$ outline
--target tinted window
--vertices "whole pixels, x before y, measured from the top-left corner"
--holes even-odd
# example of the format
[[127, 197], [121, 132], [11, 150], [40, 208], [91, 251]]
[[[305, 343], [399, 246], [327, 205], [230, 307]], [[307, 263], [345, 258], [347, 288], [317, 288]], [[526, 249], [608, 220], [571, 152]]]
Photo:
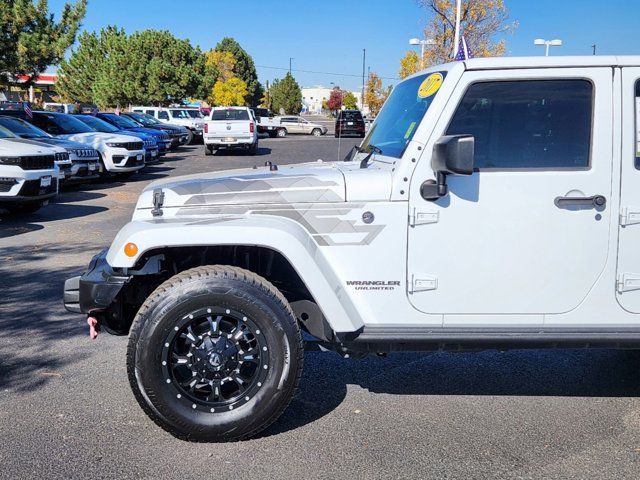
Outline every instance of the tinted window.
[[[188, 112], [187, 110], [172, 110], [170, 111], [172, 119], [173, 118], [182, 119], [191, 119], [191, 117]], [[159, 112], [162, 113], [164, 112]]]
[[475, 138], [475, 168], [521, 169], [576, 168], [588, 168], [590, 156], [593, 86], [587, 80], [546, 80], [542, 81], [511, 81], [478, 83], [470, 87], [458, 108], [446, 134], [472, 134]]
[[343, 111], [341, 116], [342, 120], [349, 121], [356, 121], [363, 122], [363, 118], [361, 112], [357, 111]]
[[161, 111], [159, 112], [158, 113], [158, 119], [167, 120], [169, 119], [168, 113], [165, 111]]
[[113, 114], [104, 114], [101, 118], [122, 129], [134, 128], [138, 128], [139, 125], [129, 118], [125, 116]]
[[99, 132], [110, 133], [114, 133], [119, 131], [118, 128], [99, 118], [88, 115], [83, 115], [76, 117], [81, 121], [86, 124], [90, 127]]
[[635, 168], [640, 170], [640, 80], [636, 82], [635, 89], [635, 120], [636, 118], [635, 127], [636, 131], [635, 156]]
[[51, 137], [46, 132], [23, 120], [15, 118], [4, 117], [0, 117], [0, 125], [1, 125], [22, 138], [34, 138]]
[[3, 126], [0, 125], [0, 138], [16, 138], [16, 135], [13, 133], [8, 129]]
[[281, 123], [297, 123], [297, 118], [291, 117], [285, 117], [281, 119]]
[[70, 115], [64, 114], [54, 114], [40, 113], [34, 115], [34, 124], [42, 128], [49, 133], [58, 134], [90, 133], [96, 131], [91, 128], [82, 122]]
[[220, 120], [249, 120], [249, 116], [247, 110], [238, 110], [233, 109], [229, 110], [215, 110], [212, 112], [211, 119], [215, 121]]

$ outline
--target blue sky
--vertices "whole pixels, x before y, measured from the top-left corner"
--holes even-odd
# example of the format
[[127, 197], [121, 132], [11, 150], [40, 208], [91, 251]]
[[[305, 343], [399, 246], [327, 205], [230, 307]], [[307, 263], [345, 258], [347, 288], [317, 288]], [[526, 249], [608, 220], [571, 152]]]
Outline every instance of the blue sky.
[[[225, 0], [194, 0], [178, 2], [174, 0], [89, 0], [88, 13], [82, 28], [93, 31], [112, 24], [125, 28], [127, 32], [149, 28], [169, 30], [178, 37], [187, 39], [206, 50], [212, 48], [223, 37], [232, 36], [253, 56], [261, 82], [285, 75], [291, 56], [294, 75], [303, 86], [334, 83], [345, 88], [356, 89], [361, 85], [362, 49], [367, 49], [366, 67], [391, 80], [397, 76], [399, 58], [409, 49], [408, 39], [420, 35], [426, 23], [426, 12], [413, 0]], [[506, 38], [509, 55], [539, 55], [543, 49], [533, 46], [534, 38], [562, 38], [566, 46], [554, 49], [554, 53], [566, 55], [591, 54], [591, 44], [598, 44], [598, 54], [640, 54], [640, 46], [636, 40], [640, 3], [635, 0], [534, 0], [505, 0], [513, 20], [520, 22], [517, 30]], [[58, 14], [65, 0], [50, 0], [51, 11]], [[349, 74], [344, 76], [300, 72], [295, 70]]]

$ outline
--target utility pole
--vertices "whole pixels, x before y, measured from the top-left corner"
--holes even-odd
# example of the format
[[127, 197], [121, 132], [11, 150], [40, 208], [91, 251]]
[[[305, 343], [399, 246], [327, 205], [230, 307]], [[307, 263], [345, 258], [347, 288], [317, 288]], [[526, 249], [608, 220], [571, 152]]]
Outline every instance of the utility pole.
[[292, 72], [292, 63], [293, 57], [290, 57], [289, 60], [289, 74], [293, 73]]
[[597, 46], [598, 45], [594, 44], [592, 46], [593, 52], [594, 57], [596, 54], [596, 50]]
[[362, 110], [364, 110], [365, 102], [365, 73], [366, 53], [366, 49], [363, 49], [363, 54], [362, 75], [362, 83], [361, 102], [361, 106]]

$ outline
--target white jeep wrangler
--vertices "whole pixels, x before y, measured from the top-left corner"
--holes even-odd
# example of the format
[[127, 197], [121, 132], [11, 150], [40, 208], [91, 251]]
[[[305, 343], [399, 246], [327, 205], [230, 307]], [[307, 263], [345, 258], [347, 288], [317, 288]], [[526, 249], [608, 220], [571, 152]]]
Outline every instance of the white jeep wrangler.
[[398, 84], [351, 161], [243, 170], [170, 179], [153, 183], [141, 194], [132, 221], [119, 232], [110, 249], [94, 257], [85, 275], [66, 281], [64, 302], [69, 310], [84, 313], [111, 333], [129, 334], [128, 371], [134, 394], [146, 412], [168, 431], [183, 438], [221, 441], [251, 437], [274, 421], [287, 406], [299, 381], [303, 359], [302, 331], [345, 357], [405, 350], [553, 347], [640, 347], [640, 149], [636, 109], [640, 92], [640, 57], [553, 57], [478, 59], [434, 67]]

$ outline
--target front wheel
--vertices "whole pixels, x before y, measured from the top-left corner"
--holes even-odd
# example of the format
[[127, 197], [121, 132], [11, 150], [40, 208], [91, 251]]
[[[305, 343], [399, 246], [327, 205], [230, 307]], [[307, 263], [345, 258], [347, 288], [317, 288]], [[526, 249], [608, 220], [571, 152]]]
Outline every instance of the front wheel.
[[287, 130], [283, 128], [277, 130], [277, 137], [283, 138], [287, 136]]
[[317, 129], [313, 129], [311, 133], [312, 133], [312, 135], [316, 137], [320, 137], [322, 135], [322, 131], [320, 129], [316, 128]]
[[177, 437], [197, 441], [232, 441], [252, 437], [276, 420], [288, 405], [298, 385], [303, 365], [303, 349], [300, 331], [291, 308], [282, 294], [267, 280], [243, 269], [225, 266], [207, 266], [192, 269], [172, 277], [154, 291], [140, 309], [132, 325], [127, 352], [128, 377], [134, 394], [143, 409], [157, 424]]

